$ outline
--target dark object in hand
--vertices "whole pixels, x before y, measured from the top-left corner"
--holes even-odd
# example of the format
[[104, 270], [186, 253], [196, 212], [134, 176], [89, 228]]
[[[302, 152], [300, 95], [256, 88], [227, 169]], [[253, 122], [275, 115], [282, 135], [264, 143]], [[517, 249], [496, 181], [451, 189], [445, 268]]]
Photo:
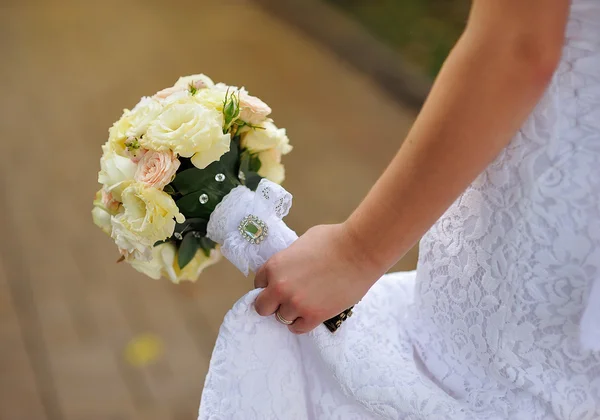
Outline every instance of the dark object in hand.
[[324, 321], [324, 324], [328, 329], [331, 333], [335, 333], [339, 328], [345, 320], [352, 316], [353, 312], [352, 313], [353, 306], [352, 306], [338, 315], [328, 320]]

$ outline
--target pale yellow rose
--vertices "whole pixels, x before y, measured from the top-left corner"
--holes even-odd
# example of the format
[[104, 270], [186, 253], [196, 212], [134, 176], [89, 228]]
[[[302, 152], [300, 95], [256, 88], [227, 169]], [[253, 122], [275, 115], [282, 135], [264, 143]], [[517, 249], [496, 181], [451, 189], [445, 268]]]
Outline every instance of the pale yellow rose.
[[180, 162], [175, 154], [170, 151], [163, 152], [147, 151], [143, 156], [139, 162], [135, 176], [136, 180], [145, 184], [162, 190], [168, 184], [173, 180], [180, 165]]
[[202, 250], [198, 250], [193, 259], [185, 266], [183, 270], [179, 268], [177, 258], [177, 251], [175, 246], [171, 243], [165, 243], [155, 247], [152, 251], [152, 258], [148, 261], [144, 261], [131, 258], [128, 261], [136, 270], [154, 279], [158, 279], [163, 276], [175, 283], [182, 281], [196, 281], [199, 276], [204, 269], [220, 261], [221, 255], [217, 248], [212, 250], [208, 258]]
[[286, 130], [275, 126], [271, 121], [266, 121], [256, 128], [253, 128], [247, 131], [243, 134], [241, 143], [243, 148], [245, 148], [254, 153], [261, 152], [271, 149], [276, 149], [282, 154], [287, 154], [292, 150], [292, 146], [289, 143], [289, 139], [286, 134]]
[[230, 133], [223, 134], [223, 115], [218, 110], [210, 108], [196, 102], [174, 103], [167, 106], [157, 120], [150, 125], [146, 134], [139, 142], [145, 148], [157, 151], [171, 151], [181, 156], [191, 158], [194, 165], [202, 170], [211, 163], [220, 159], [221, 156], [229, 150], [230, 142]]
[[121, 201], [121, 193], [133, 180], [138, 166], [129, 158], [125, 157], [110, 149], [110, 145], [106, 144], [103, 147], [104, 153], [101, 158], [101, 169], [98, 175], [98, 182], [102, 184], [107, 192], [110, 192], [116, 201]]
[[280, 184], [285, 180], [285, 169], [281, 161], [282, 153], [276, 149], [271, 149], [259, 153], [258, 156], [261, 163], [261, 166], [258, 172], [259, 175], [268, 179], [275, 183]]
[[272, 111], [268, 105], [258, 98], [247, 94], [246, 92], [240, 92], [239, 98], [240, 102], [240, 119], [245, 122], [254, 125], [258, 125], [265, 121]]
[[195, 101], [209, 108], [214, 109], [221, 113], [223, 112], [223, 108], [225, 100], [225, 97], [227, 93], [227, 89], [222, 86], [217, 86], [199, 91], [194, 96]]
[[169, 243], [165, 243], [154, 247], [151, 252], [151, 256], [148, 260], [142, 259], [138, 259], [133, 256], [129, 256], [126, 260], [134, 269], [141, 273], [146, 275], [151, 278], [157, 280], [162, 277], [163, 269], [163, 264], [162, 260], [160, 256], [161, 249], [166, 246], [174, 246]]
[[171, 197], [164, 192], [152, 187], [148, 187], [140, 183], [135, 182], [128, 186], [122, 193], [123, 213], [117, 215], [112, 218], [113, 229], [112, 236], [122, 253], [127, 256], [132, 255], [137, 259], [148, 260], [151, 256], [152, 246], [157, 242], [171, 237], [175, 227], [175, 222], [183, 223], [185, 219]]
[[146, 132], [148, 127], [160, 114], [163, 108], [162, 104], [156, 99], [148, 97], [143, 97], [133, 109], [128, 113], [128, 117], [130, 126], [126, 133], [127, 137], [139, 137]]
[[125, 142], [126, 144], [128, 136], [127, 133], [131, 126], [131, 122], [129, 116], [130, 111], [128, 109], [124, 109], [121, 118], [115, 122], [111, 128], [109, 128], [109, 136], [108, 141], [105, 146], [117, 154], [124, 155], [126, 151]]
[[192, 83], [196, 89], [207, 88], [214, 86], [214, 82], [207, 76], [203, 74], [198, 74], [194, 75], [180, 77], [173, 87], [178, 87], [180, 86], [187, 87]]

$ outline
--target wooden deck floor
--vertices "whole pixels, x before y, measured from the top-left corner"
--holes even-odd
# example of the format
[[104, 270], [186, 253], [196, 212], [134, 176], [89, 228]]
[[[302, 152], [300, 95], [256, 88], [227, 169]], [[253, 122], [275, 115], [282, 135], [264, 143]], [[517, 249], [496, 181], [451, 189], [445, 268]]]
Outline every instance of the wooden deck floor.
[[[90, 221], [91, 202], [95, 191], [100, 147], [107, 137], [107, 129], [123, 108], [133, 106], [139, 97], [170, 85], [180, 75], [204, 72], [221, 81], [244, 86], [274, 107], [276, 123], [287, 128], [296, 150], [287, 158], [288, 186], [296, 201], [287, 222], [300, 233], [314, 224], [341, 221], [360, 200], [396, 150], [414, 116], [391, 101], [366, 78], [332, 56], [328, 52], [248, 1], [186, 0], [167, 2], [155, 0], [0, 0], [0, 239], [0, 420], [180, 420], [195, 418], [210, 354], [222, 318], [233, 302], [251, 288], [251, 283], [226, 262], [208, 270], [198, 283], [175, 286], [166, 281], [153, 281], [120, 264], [113, 244]], [[126, 357], [127, 345], [150, 334], [163, 345], [153, 363], [137, 365]], [[398, 267], [411, 267], [414, 255]]]

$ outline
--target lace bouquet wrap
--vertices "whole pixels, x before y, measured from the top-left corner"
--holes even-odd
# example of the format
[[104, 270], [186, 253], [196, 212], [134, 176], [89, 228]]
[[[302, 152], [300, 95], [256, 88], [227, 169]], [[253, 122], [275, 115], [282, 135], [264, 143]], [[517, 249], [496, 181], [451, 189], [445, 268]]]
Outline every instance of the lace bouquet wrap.
[[[122, 117], [109, 129], [109, 140], [102, 146], [101, 168], [98, 179], [102, 187], [97, 193], [92, 214], [95, 223], [115, 241], [121, 255], [120, 261], [127, 261], [137, 270], [155, 279], [166, 277], [176, 283], [183, 280], [195, 281], [206, 267], [215, 263], [224, 256], [246, 275], [255, 271], [277, 252], [284, 249], [297, 239], [296, 235], [282, 220], [291, 207], [292, 197], [280, 184], [285, 177], [281, 157], [292, 150], [285, 129], [278, 128], [269, 117], [272, 109], [257, 97], [250, 96], [245, 89], [214, 82], [203, 74], [180, 78], [174, 85], [140, 101], [132, 110], [124, 110]], [[349, 314], [349, 310], [324, 323], [334, 332]]]

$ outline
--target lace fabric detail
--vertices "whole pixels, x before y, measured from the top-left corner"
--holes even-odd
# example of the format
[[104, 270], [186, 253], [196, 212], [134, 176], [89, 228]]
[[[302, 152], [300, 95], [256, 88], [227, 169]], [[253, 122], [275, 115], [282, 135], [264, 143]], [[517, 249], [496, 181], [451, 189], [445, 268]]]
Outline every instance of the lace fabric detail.
[[[448, 392], [477, 412], [492, 408], [505, 418], [600, 419], [600, 353], [582, 348], [580, 322], [595, 282], [600, 280], [600, 2], [574, 2], [562, 62], [546, 94], [528, 121], [504, 151], [438, 221], [422, 240], [411, 335], [427, 368]], [[600, 315], [590, 322], [600, 325]], [[589, 306], [596, 310], [599, 299]]]
[[225, 319], [213, 355], [200, 410], [200, 419], [277, 419], [502, 420], [600, 420], [600, 353], [582, 348], [580, 321], [600, 276], [600, 0], [574, 0], [563, 58], [548, 90], [522, 129], [489, 167], [473, 182], [423, 238], [417, 271], [383, 276], [356, 307], [354, 316], [333, 336], [322, 326], [307, 336], [293, 336], [273, 319], [258, 317], [253, 310], [254, 291], [240, 300]]
[[[217, 205], [210, 218], [207, 228], [207, 236], [214, 241], [221, 244], [221, 253], [241, 271], [247, 276], [250, 271], [256, 271], [274, 254], [286, 248], [297, 239], [297, 235], [281, 220], [290, 210], [293, 196], [282, 187], [266, 179], [262, 179], [255, 193], [243, 185], [235, 188]], [[254, 216], [264, 222], [268, 229], [268, 234], [262, 243], [249, 243], [238, 230], [243, 219], [250, 215]]]

